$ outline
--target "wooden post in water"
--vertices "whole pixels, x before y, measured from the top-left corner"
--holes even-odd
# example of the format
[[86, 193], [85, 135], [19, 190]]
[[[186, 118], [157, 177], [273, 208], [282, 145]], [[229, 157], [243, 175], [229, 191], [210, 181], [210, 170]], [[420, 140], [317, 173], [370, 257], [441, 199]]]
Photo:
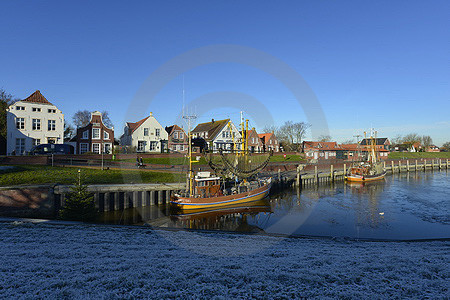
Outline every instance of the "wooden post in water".
[[163, 204], [163, 196], [164, 198], [163, 192], [164, 192], [163, 190], [159, 190], [158, 193], [158, 204]]
[[344, 164], [343, 178], [344, 180], [346, 175], [347, 173], [346, 166], [345, 162]]
[[415, 171], [417, 171], [418, 167], [418, 162], [416, 158], [415, 163]]
[[423, 166], [425, 172], [426, 169], [426, 159], [424, 159], [424, 163]]
[[99, 193], [97, 192], [94, 193], [94, 199], [95, 207], [98, 211], [99, 209]]
[[300, 169], [300, 165], [297, 167], [297, 171], [296, 182], [297, 187], [301, 187], [301, 180]]
[[104, 197], [104, 210], [105, 212], [110, 211], [110, 194], [109, 192], [105, 192]]
[[331, 182], [335, 183], [334, 182], [335, 178], [334, 177], [334, 167], [332, 164], [330, 167], [330, 174]]
[[398, 164], [398, 172], [401, 173], [401, 162], [399, 159]]
[[393, 175], [394, 171], [394, 161], [391, 161], [391, 172]]
[[449, 160], [447, 158], [446, 165], [447, 170], [449, 166]]
[[278, 181], [279, 185], [281, 181], [281, 171], [282, 170], [278, 169]]
[[315, 167], [315, 182], [318, 186], [319, 183], [319, 179], [318, 174], [317, 164]]
[[411, 171], [410, 170], [409, 164], [409, 160], [407, 160], [407, 172]]

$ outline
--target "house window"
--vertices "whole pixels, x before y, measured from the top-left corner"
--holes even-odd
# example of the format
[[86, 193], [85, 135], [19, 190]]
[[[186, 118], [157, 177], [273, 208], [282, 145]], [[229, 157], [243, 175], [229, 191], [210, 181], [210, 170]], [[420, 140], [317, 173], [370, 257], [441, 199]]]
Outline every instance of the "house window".
[[93, 128], [92, 131], [92, 139], [100, 139], [100, 128]]
[[269, 143], [272, 144], [272, 140], [271, 139]]
[[105, 131], [102, 133], [104, 133], [103, 138], [104, 139], [106, 140], [109, 139], [109, 133]]
[[226, 132], [224, 130], [222, 133], [222, 138], [225, 138], [226, 136]]
[[16, 106], [16, 110], [25, 110], [25, 107], [23, 106]]
[[41, 108], [33, 107], [32, 110], [34, 112], [41, 112]]
[[184, 145], [181, 145], [180, 147], [180, 151], [184, 151]]
[[82, 139], [88, 139], [89, 137], [88, 133], [90, 132], [87, 130], [85, 131], [84, 131], [82, 135]]
[[254, 137], [252, 137], [252, 142], [254, 145], [255, 142]]
[[56, 113], [56, 109], [48, 109], [48, 113]]
[[80, 146], [80, 154], [82, 154], [88, 152], [88, 144], [86, 143], [81, 143]]
[[179, 132], [179, 138], [182, 139], [184, 138], [184, 136], [183, 132]]
[[110, 143], [106, 143], [104, 144], [104, 148], [103, 150], [105, 154], [110, 154], [112, 152], [111, 149], [111, 145]]
[[55, 131], [56, 129], [56, 121], [54, 120], [48, 120], [48, 131]]
[[32, 119], [32, 130], [41, 130], [41, 120], [39, 119]]
[[92, 146], [92, 152], [95, 153], [100, 154], [100, 144], [98, 143], [93, 143]]
[[16, 149], [15, 147], [16, 154], [23, 154], [25, 151], [25, 139], [23, 138], [16, 138]]
[[34, 139], [32, 140], [33, 146], [41, 145], [40, 144], [40, 139]]
[[156, 150], [156, 142], [155, 141], [151, 141], [150, 144], [150, 151], [152, 151]]
[[155, 129], [155, 134], [158, 138], [160, 135], [160, 129]]
[[25, 129], [25, 122], [24, 118], [16, 118], [16, 128], [21, 130]]
[[174, 132], [173, 138], [176, 139], [178, 139], [178, 132]]
[[145, 150], [145, 148], [146, 142], [145, 141], [138, 141], [138, 146], [137, 151], [142, 152], [146, 151]]
[[144, 136], [148, 136], [149, 134], [149, 128], [144, 128]]

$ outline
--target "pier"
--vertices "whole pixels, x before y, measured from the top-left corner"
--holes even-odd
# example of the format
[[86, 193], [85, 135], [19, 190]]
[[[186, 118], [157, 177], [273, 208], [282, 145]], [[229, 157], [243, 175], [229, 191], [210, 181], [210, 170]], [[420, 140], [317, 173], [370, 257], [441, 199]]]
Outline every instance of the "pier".
[[[352, 164], [348, 162], [343, 164], [343, 167], [336, 168], [332, 163], [325, 172], [323, 169], [319, 170], [318, 165], [299, 165], [296, 170], [283, 172], [279, 169], [277, 173], [271, 175], [274, 177], [275, 181], [273, 189], [276, 190], [291, 186], [303, 187], [326, 184], [332, 183], [345, 180], [345, 175]], [[385, 170], [389, 174], [405, 172], [413, 172], [429, 170], [438, 170], [449, 169], [450, 163], [449, 159], [424, 159], [419, 161], [420, 160], [401, 160], [397, 161], [383, 162]], [[309, 171], [305, 171], [306, 167], [308, 167]]]

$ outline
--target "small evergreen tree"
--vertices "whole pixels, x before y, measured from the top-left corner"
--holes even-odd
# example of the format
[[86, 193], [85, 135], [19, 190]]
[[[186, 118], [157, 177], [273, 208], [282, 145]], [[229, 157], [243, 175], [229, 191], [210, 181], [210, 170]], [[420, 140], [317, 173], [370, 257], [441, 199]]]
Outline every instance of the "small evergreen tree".
[[87, 185], [82, 184], [79, 169], [78, 174], [78, 180], [75, 185], [71, 188], [71, 192], [66, 195], [66, 201], [64, 207], [61, 208], [59, 212], [59, 217], [64, 220], [81, 221], [94, 221], [97, 216], [97, 210], [94, 201], [93, 194], [87, 191]]

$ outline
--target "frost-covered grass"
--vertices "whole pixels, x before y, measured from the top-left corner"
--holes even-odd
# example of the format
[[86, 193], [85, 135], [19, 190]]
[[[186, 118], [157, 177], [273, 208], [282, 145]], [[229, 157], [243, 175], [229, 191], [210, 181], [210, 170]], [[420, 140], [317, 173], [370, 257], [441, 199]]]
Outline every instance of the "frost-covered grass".
[[[45, 184], [49, 183], [54, 184], [73, 184], [78, 178], [78, 168], [68, 167], [55, 167], [47, 166], [23, 165], [10, 169], [0, 170], [0, 186], [27, 184]], [[164, 172], [154, 172], [143, 170], [107, 170], [84, 168], [80, 168], [84, 183], [89, 184], [117, 184], [124, 183], [124, 178], [130, 178], [137, 177], [144, 183], [171, 182], [180, 182], [184, 177], [179, 174]]]
[[55, 225], [14, 222], [0, 224], [0, 298], [6, 299], [25, 298], [93, 298], [97, 299], [140, 298], [297, 298], [301, 296], [320, 299], [337, 298], [370, 299], [417, 298], [448, 299], [449, 255], [449, 242], [443, 241], [429, 242], [362, 242], [309, 239], [298, 239], [252, 235], [155, 230], [147, 228], [99, 226], [91, 225]]

